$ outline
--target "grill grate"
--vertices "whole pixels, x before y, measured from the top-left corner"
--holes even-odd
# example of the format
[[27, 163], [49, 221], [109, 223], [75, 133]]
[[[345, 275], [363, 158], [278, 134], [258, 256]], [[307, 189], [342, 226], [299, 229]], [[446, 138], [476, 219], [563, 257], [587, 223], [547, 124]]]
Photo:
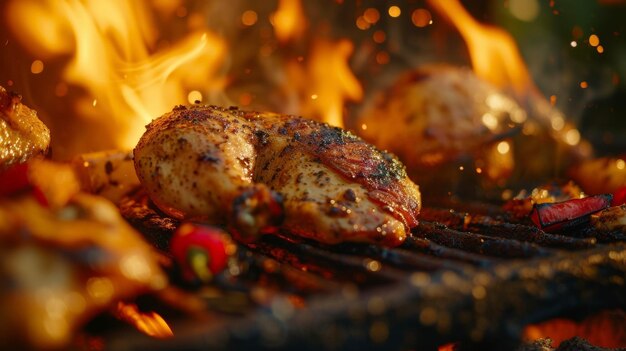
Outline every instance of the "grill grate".
[[[561, 316], [583, 316], [602, 309], [626, 307], [626, 246], [619, 234], [601, 235], [592, 231], [574, 233], [577, 237], [545, 233], [527, 224], [513, 222], [495, 207], [479, 204], [471, 206], [472, 214], [461, 211], [469, 209], [459, 206], [453, 209], [426, 208], [422, 212], [420, 225], [400, 248], [387, 248], [371, 245], [346, 244], [329, 246], [291, 236], [286, 233], [264, 237], [262, 241], [240, 248], [240, 255], [248, 266], [248, 273], [219, 284], [224, 291], [235, 289], [248, 293], [271, 280], [273, 296], [266, 305], [261, 304], [235, 317], [216, 313], [213, 323], [196, 323], [183, 320], [174, 324], [176, 339], [156, 342], [138, 336], [128, 337], [124, 333], [112, 335], [109, 342], [117, 349], [240, 349], [252, 347], [312, 349], [433, 349], [445, 343], [460, 341], [469, 348], [487, 349], [514, 349], [519, 343], [522, 329], [525, 325]], [[167, 239], [178, 223], [164, 217], [139, 193], [121, 203], [121, 210], [125, 217], [160, 248], [167, 247]], [[291, 295], [304, 297], [305, 307], [295, 308], [286, 302]]]

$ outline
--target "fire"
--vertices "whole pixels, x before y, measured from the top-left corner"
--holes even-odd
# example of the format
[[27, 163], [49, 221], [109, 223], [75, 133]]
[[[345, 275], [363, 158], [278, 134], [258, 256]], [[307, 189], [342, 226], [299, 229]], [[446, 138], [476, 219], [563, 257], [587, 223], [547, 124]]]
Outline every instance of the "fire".
[[306, 21], [300, 0], [280, 0], [278, 10], [273, 14], [272, 21], [274, 26], [276, 37], [283, 43], [301, 36], [306, 28]]
[[[57, 123], [63, 118], [72, 123], [68, 116], [50, 116], [53, 120], [52, 131], [62, 129], [69, 138], [61, 142], [57, 136], [52, 143], [62, 143], [61, 147], [53, 147], [59, 156], [66, 157], [103, 148], [129, 149], [135, 146], [147, 123], [178, 105], [199, 101], [203, 103], [229, 104], [228, 91], [230, 82], [241, 82], [246, 73], [255, 70], [267, 70], [265, 77], [279, 77], [254, 83], [267, 86], [262, 95], [256, 94], [252, 87], [237, 90], [242, 106], [254, 108], [270, 108], [278, 112], [297, 114], [342, 126], [345, 100], [359, 101], [363, 94], [360, 84], [352, 72], [349, 63], [354, 45], [346, 40], [331, 39], [306, 34], [309, 27], [304, 6], [300, 0], [280, 0], [276, 9], [267, 19], [260, 18], [262, 12], [244, 8], [233, 23], [245, 27], [261, 26], [269, 21], [273, 25], [274, 37], [260, 36], [264, 42], [258, 52], [252, 52], [235, 42], [228, 42], [228, 29], [224, 28], [225, 34], [218, 35], [208, 29], [211, 14], [200, 9], [192, 13], [181, 0], [100, 1], [96, 0], [9, 0], [4, 17], [16, 40], [33, 56], [32, 74], [51, 73], [61, 62], [63, 66], [58, 83], [52, 92], [59, 100], [58, 106], [70, 103], [73, 115], [82, 123], [64, 131], [65, 122]], [[164, 30], [164, 23], [175, 23], [172, 19], [186, 19], [186, 29], [174, 38]], [[264, 63], [259, 67], [230, 67], [235, 62], [251, 62], [258, 56], [269, 58], [278, 65]], [[287, 95], [287, 101], [276, 102], [275, 92]], [[80, 129], [80, 125], [105, 127], [95, 131]], [[305, 51], [306, 55], [295, 57], [294, 52]]]
[[[476, 74], [483, 79], [506, 91], [510, 91], [519, 103], [528, 110], [535, 120], [548, 127], [549, 133], [557, 140], [564, 145], [577, 147], [576, 151], [580, 156], [587, 157], [591, 155], [591, 148], [589, 143], [581, 139], [580, 133], [572, 123], [564, 122], [562, 113], [551, 104], [535, 85], [524, 61], [514, 40], [510, 34], [499, 28], [483, 24], [479, 22], [471, 16], [458, 0], [441, 1], [433, 0], [427, 0], [428, 4], [436, 11], [450, 22], [460, 33], [467, 45], [473, 69]], [[531, 127], [531, 123], [526, 125]]]
[[[287, 78], [282, 87], [285, 92], [293, 91], [298, 95], [295, 99], [297, 108], [288, 112], [323, 121], [334, 126], [343, 127], [344, 100], [360, 101], [363, 96], [362, 87], [349, 66], [349, 59], [354, 49], [354, 45], [348, 40], [340, 40], [336, 42], [323, 39], [314, 39], [309, 57], [289, 61], [286, 65]], [[278, 9], [272, 18], [276, 37], [281, 42], [285, 43], [302, 37], [307, 25], [300, 0], [280, 0]]]
[[475, 73], [483, 79], [501, 88], [511, 88], [519, 96], [524, 96], [535, 89], [526, 66], [513, 38], [506, 32], [500, 28], [484, 25], [475, 20], [457, 0], [444, 1], [428, 0], [429, 4], [440, 14], [446, 17], [459, 31], [467, 46]]
[[157, 338], [168, 338], [174, 335], [171, 329], [162, 317], [155, 312], [144, 313], [140, 311], [136, 305], [119, 302], [118, 303], [116, 311], [116, 315], [119, 319], [132, 325], [141, 332], [149, 336]]
[[362, 87], [350, 69], [348, 60], [353, 50], [353, 44], [345, 39], [335, 42], [319, 39], [313, 44], [312, 53], [304, 66], [296, 60], [290, 63], [287, 68], [288, 79], [285, 83], [284, 89], [287, 91], [292, 90], [298, 92], [300, 104], [298, 113], [308, 117], [324, 121], [334, 126], [343, 127], [344, 100], [349, 99], [355, 101], [361, 100], [363, 95]]
[[110, 138], [118, 148], [133, 148], [143, 131], [145, 124], [178, 104], [186, 103], [188, 91], [201, 89], [210, 93], [223, 90], [224, 80], [217, 72], [225, 55], [226, 46], [222, 39], [207, 31], [193, 31], [174, 44], [157, 50], [160, 35], [155, 24], [154, 12], [146, 1], [127, 2], [122, 0], [104, 1], [93, 0], [83, 1], [74, 0], [56, 1], [14, 0], [8, 4], [6, 18], [17, 39], [36, 56], [42, 58], [71, 57], [62, 74], [63, 84], [83, 88], [86, 94], [74, 104], [78, 115], [86, 119], [103, 118], [116, 125]]
[[580, 322], [559, 318], [538, 324], [528, 326], [523, 330], [523, 339], [530, 341], [550, 337], [553, 341], [553, 347], [558, 347], [561, 342], [576, 336], [580, 337], [587, 340], [593, 345], [605, 348], [617, 348], [626, 346], [626, 317], [623, 312], [611, 312], [605, 311], [590, 317]]

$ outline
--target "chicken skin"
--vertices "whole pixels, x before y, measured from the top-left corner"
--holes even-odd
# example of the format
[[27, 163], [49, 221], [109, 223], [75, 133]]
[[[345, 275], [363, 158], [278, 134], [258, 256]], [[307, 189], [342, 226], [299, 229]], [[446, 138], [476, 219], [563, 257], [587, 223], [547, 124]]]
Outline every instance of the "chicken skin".
[[34, 156], [44, 154], [48, 149], [50, 141], [50, 134], [49, 130], [37, 117], [36, 112], [30, 109], [21, 103], [21, 96], [7, 91], [0, 85], [0, 170], [5, 169], [14, 164], [21, 163]]
[[225, 109], [213, 106], [178, 107], [150, 124], [133, 152], [137, 175], [154, 203], [163, 211], [176, 218], [197, 219], [228, 226], [239, 240], [252, 240], [260, 233], [269, 232], [278, 227], [297, 235], [329, 244], [344, 242], [363, 242], [394, 246], [402, 243], [412, 227], [416, 226], [421, 203], [419, 188], [407, 178], [404, 167], [395, 157], [379, 150], [344, 130], [294, 116], [241, 111], [234, 108]]

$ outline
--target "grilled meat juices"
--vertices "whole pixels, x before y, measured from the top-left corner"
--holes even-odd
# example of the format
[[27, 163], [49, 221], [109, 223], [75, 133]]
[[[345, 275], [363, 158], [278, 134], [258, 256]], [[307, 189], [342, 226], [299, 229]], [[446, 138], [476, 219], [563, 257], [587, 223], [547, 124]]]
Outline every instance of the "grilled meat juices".
[[379, 150], [346, 131], [321, 123], [293, 116], [270, 113], [245, 112], [232, 108], [226, 109], [213, 106], [178, 107], [150, 124], [133, 152], [138, 176], [154, 203], [166, 213], [176, 218], [201, 219], [211, 223], [227, 225], [239, 240], [252, 240], [260, 233], [271, 231], [279, 226], [297, 235], [331, 244], [343, 242], [366, 242], [394, 246], [403, 242], [411, 227], [416, 226], [421, 203], [419, 188], [407, 178], [403, 165], [393, 156]]

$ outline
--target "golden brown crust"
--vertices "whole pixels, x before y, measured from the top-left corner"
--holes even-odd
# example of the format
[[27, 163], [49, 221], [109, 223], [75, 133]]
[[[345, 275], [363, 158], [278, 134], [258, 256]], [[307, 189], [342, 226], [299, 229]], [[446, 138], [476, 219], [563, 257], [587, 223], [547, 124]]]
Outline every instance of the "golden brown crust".
[[50, 141], [50, 133], [48, 129], [37, 117], [36, 112], [30, 109], [21, 103], [21, 97], [15, 93], [7, 92], [4, 88], [0, 86], [0, 170], [7, 168], [12, 165], [17, 163], [21, 163], [34, 156], [45, 154], [48, 149]]
[[202, 216], [209, 221], [224, 222], [224, 218], [232, 217], [228, 204], [247, 188], [264, 185], [282, 195], [285, 209], [284, 227], [298, 234], [328, 243], [347, 241], [379, 242], [388, 245], [397, 245], [403, 241], [411, 227], [416, 225], [420, 204], [419, 189], [406, 176], [403, 166], [392, 156], [380, 151], [348, 132], [320, 123], [293, 116], [242, 111], [211, 106], [196, 106], [189, 108], [178, 108], [151, 124], [135, 150], [136, 166], [140, 179], [157, 205], [170, 214], [181, 217]]
[[483, 146], [510, 131], [509, 124], [519, 120], [524, 112], [511, 98], [501, 93], [494, 87], [476, 77], [471, 70], [440, 65], [422, 67], [401, 76], [391, 87], [372, 99], [359, 118], [359, 126], [365, 124], [366, 128], [358, 131], [367, 140], [378, 146], [396, 153], [412, 172], [418, 175], [423, 169], [438, 166], [454, 160], [461, 156], [474, 154]]

